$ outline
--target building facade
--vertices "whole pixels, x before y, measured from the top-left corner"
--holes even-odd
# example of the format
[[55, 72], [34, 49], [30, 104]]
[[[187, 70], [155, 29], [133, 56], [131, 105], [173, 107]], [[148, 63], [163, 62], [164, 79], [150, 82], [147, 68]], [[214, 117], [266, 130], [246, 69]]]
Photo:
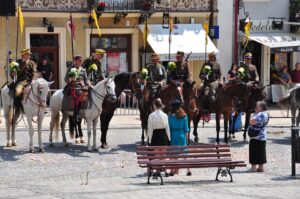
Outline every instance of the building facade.
[[[217, 9], [217, 1], [203, 0], [188, 1], [186, 0], [175, 0], [173, 1], [163, 0], [159, 2], [150, 0], [107, 0], [95, 1], [77, 0], [67, 1], [63, 0], [59, 1], [37, 0], [30, 1], [24, 0], [17, 0], [17, 3], [22, 7], [25, 24], [25, 30], [23, 34], [18, 33], [18, 48], [16, 53], [17, 39], [17, 17], [0, 17], [0, 46], [0, 66], [6, 65], [8, 52], [11, 51], [10, 58], [19, 58], [19, 51], [24, 48], [31, 48], [34, 60], [39, 62], [42, 57], [47, 57], [52, 65], [55, 84], [52, 88], [62, 88], [64, 85], [64, 76], [68, 65], [72, 64], [72, 55], [80, 54], [84, 57], [89, 57], [95, 48], [101, 48], [106, 49], [107, 53], [103, 61], [103, 70], [108, 75], [113, 75], [122, 72], [126, 72], [139, 71], [147, 62], [149, 56], [154, 50], [148, 42], [146, 52], [146, 60], [144, 59], [143, 32], [140, 27], [143, 23], [145, 16], [150, 18], [148, 20], [149, 25], [162, 25], [163, 12], [168, 12], [173, 18], [175, 24], [194, 24], [194, 26], [201, 26], [206, 18], [211, 12], [211, 7], [215, 12]], [[90, 13], [92, 8], [98, 5], [98, 3], [105, 3], [105, 8], [99, 11], [99, 24], [101, 31], [101, 37], [99, 37], [95, 24], [90, 21]], [[192, 69], [194, 79], [199, 81], [198, 76], [203, 60], [196, 59], [190, 59], [189, 63]], [[70, 30], [66, 24], [71, 16], [75, 25], [74, 36], [75, 38], [73, 43], [71, 37]], [[1, 67], [0, 80], [2, 86], [6, 81], [6, 77], [4, 67]], [[203, 45], [205, 41], [199, 41], [198, 45]], [[214, 15], [215, 21], [217, 16], [217, 11]]]

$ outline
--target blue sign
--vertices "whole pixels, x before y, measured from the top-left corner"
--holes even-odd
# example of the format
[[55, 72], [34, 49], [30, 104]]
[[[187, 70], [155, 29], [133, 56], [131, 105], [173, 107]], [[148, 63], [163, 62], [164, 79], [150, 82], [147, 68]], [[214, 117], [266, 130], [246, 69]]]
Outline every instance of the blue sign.
[[213, 39], [219, 39], [219, 26], [210, 26], [210, 38]]

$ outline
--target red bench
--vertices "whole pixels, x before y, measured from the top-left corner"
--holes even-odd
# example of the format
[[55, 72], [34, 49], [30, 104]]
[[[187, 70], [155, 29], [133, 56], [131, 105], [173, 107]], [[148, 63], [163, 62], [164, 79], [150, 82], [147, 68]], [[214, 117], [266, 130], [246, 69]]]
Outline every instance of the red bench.
[[231, 158], [230, 145], [226, 144], [204, 144], [200, 145], [180, 146], [137, 146], [136, 148], [138, 163], [140, 167], [148, 169], [148, 179], [147, 183], [150, 184], [150, 178], [156, 179], [161, 178], [161, 185], [163, 185], [163, 179], [161, 173], [171, 169], [196, 168], [208, 168], [215, 167], [217, 168], [216, 181], [220, 180], [219, 179], [219, 174], [222, 177], [230, 176], [230, 182], [233, 181], [231, 172], [230, 170], [236, 167], [245, 167], [246, 165], [244, 161], [233, 161]]

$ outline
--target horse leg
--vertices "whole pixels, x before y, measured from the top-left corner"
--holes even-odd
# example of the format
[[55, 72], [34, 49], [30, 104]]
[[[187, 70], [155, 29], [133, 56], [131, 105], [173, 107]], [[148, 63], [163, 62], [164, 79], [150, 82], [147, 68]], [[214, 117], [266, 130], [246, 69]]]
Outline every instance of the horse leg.
[[102, 149], [106, 149], [110, 147], [109, 146], [107, 143], [107, 133], [109, 124], [113, 116], [113, 114], [101, 113], [100, 117], [101, 135], [101, 147]]
[[194, 141], [197, 143], [199, 141], [197, 129], [198, 128], [198, 124], [200, 120], [201, 114], [199, 113], [195, 115], [194, 114], [193, 120], [193, 124], [194, 130], [193, 128]]
[[228, 112], [223, 114], [224, 116], [224, 140], [227, 145], [228, 143], [228, 134], [227, 136], [228, 130], [228, 122], [231, 112]]
[[32, 117], [28, 116], [27, 115], [27, 119], [29, 130], [29, 139], [30, 137], [29, 146], [29, 151], [30, 153], [34, 153], [33, 142], [33, 136], [34, 132], [32, 122]]
[[[292, 127], [296, 125], [296, 110], [297, 112], [296, 107], [291, 106], [291, 118], [292, 126], [291, 124]], [[297, 119], [298, 121], [298, 118]]]
[[7, 143], [7, 147], [11, 147], [12, 145], [11, 133], [12, 117], [12, 108], [10, 107], [4, 109], [4, 114], [6, 125], [6, 131]]
[[53, 130], [56, 123], [59, 118], [58, 115], [59, 117], [59, 111], [58, 113], [53, 111], [52, 113], [51, 111], [51, 116], [50, 127], [49, 142], [49, 146], [51, 147], [55, 146], [53, 144]]
[[82, 126], [81, 128], [82, 119], [82, 117], [77, 123], [78, 130], [80, 139], [80, 143], [84, 143], [83, 135]]
[[93, 149], [94, 151], [98, 151], [97, 145], [96, 134], [96, 130], [98, 121], [98, 117], [95, 117], [97, 118], [93, 120]]
[[39, 152], [43, 152], [42, 153], [44, 152], [44, 149], [42, 145], [42, 123], [44, 116], [44, 115], [40, 116], [39, 115], [38, 124], [38, 140], [39, 148]]
[[219, 139], [220, 125], [220, 113], [216, 113], [216, 127], [217, 135], [216, 142], [219, 143]]
[[252, 114], [248, 111], [246, 111], [245, 122], [244, 132], [243, 137], [245, 142], [247, 139], [247, 130], [249, 125], [250, 119], [250, 115]]
[[87, 142], [88, 152], [92, 152], [92, 148], [90, 143], [91, 135], [91, 128], [92, 122], [89, 118], [89, 120], [87, 120], [87, 127], [88, 141]]
[[296, 122], [296, 126], [299, 126], [300, 120], [300, 109], [298, 109], [297, 119]]
[[[235, 127], [236, 123], [239, 113], [235, 112], [233, 116], [232, 124], [230, 125], [232, 125], [231, 128], [231, 133], [234, 139], [235, 137]], [[231, 116], [228, 117], [231, 118]]]
[[62, 133], [63, 141], [65, 147], [68, 147], [68, 145], [65, 132], [65, 126], [68, 119], [69, 119], [68, 115], [63, 113], [63, 117], [61, 123], [61, 129]]
[[12, 129], [11, 134], [12, 132], [11, 136], [12, 142], [12, 146], [17, 146], [15, 138], [15, 130], [17, 123], [18, 120], [20, 116], [20, 112], [19, 111], [15, 111], [15, 113], [12, 120]]

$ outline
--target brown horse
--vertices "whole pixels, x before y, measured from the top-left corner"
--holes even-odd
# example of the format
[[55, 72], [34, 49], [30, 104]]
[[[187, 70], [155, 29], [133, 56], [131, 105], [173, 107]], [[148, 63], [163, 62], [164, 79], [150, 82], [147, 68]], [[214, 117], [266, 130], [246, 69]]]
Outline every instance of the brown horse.
[[[225, 143], [228, 143], [227, 133], [228, 129], [228, 123], [230, 115], [232, 111], [234, 101], [238, 100], [237, 99], [241, 101], [244, 106], [247, 106], [247, 102], [250, 95], [250, 91], [249, 87], [247, 87], [245, 83], [238, 81], [239, 82], [234, 82], [221, 85], [218, 87], [217, 96], [215, 103], [211, 104], [208, 104], [210, 111], [211, 112], [216, 114], [216, 127], [217, 135], [216, 142], [219, 143], [220, 121], [220, 117], [222, 113], [224, 117], [224, 132], [225, 130], [224, 139]], [[194, 131], [193, 133], [195, 137], [195, 141], [198, 141], [198, 136], [197, 129], [200, 118], [203, 114], [203, 112], [204, 114], [203, 107], [202, 108], [197, 115], [193, 119], [194, 127]], [[198, 101], [199, 103], [205, 96], [202, 94], [201, 96], [201, 90], [200, 91]], [[202, 88], [200, 89], [205, 89], [206, 88]]]
[[[140, 73], [136, 72], [134, 73], [121, 73], [117, 75], [116, 75], [114, 79], [116, 87], [115, 88], [115, 92], [118, 99], [121, 93], [123, 90], [128, 89], [132, 90], [133, 94], [134, 94], [140, 91], [139, 85], [135, 85], [139, 83], [139, 74]], [[113, 116], [115, 111], [119, 104], [119, 99], [116, 103], [111, 103], [106, 100], [104, 100], [102, 108], [102, 112], [100, 116], [101, 123], [100, 124], [102, 134], [101, 135], [101, 148], [107, 148], [109, 147], [107, 143], [107, 133], [109, 125], [110, 122]]]
[[[250, 90], [250, 94], [248, 102], [246, 107], [244, 106], [242, 106], [240, 110], [235, 110], [235, 113], [232, 119], [234, 121], [230, 122], [232, 121], [229, 122], [230, 125], [229, 136], [232, 135], [234, 139], [235, 137], [235, 128], [234, 128], [238, 114], [238, 113], [243, 112], [247, 113], [246, 114], [244, 131], [243, 137], [245, 142], [246, 139], [247, 131], [249, 125], [251, 113], [253, 113], [255, 112], [256, 102], [259, 101], [264, 100], [266, 96], [265, 92], [264, 91], [265, 85], [264, 87], [259, 84], [260, 83], [256, 81], [252, 81], [247, 83], [247, 86]], [[230, 119], [231, 121], [231, 116]]]
[[[171, 104], [172, 100], [176, 99], [184, 103], [183, 92], [182, 84], [176, 84], [171, 81], [169, 84], [164, 86], [160, 91], [157, 97], [161, 98], [162, 102], [165, 106], [163, 110], [164, 112], [168, 114], [171, 109]], [[149, 89], [145, 88], [142, 92], [143, 98], [139, 99], [138, 105], [140, 113], [140, 115], [142, 130], [141, 144], [145, 144], [145, 132], [147, 132], [147, 129], [148, 117], [151, 112], [152, 108], [152, 102], [154, 98], [150, 93]]]

